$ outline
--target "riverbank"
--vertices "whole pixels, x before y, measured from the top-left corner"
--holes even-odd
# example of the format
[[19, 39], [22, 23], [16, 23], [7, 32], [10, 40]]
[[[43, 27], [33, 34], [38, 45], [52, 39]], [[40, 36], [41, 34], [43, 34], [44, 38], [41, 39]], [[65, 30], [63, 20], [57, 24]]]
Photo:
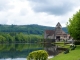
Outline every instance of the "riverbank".
[[63, 53], [65, 52], [63, 52], [52, 58], [49, 60], [80, 60], [80, 45], [76, 45], [78, 46], [74, 49], [76, 50], [70, 50], [69, 53], [65, 54]]

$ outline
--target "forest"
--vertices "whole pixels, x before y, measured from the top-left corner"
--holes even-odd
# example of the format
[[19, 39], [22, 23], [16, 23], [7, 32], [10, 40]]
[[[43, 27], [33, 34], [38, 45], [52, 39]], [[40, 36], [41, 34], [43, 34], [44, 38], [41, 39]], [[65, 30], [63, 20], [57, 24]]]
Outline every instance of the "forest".
[[40, 35], [31, 35], [33, 34], [28, 35], [21, 33], [17, 33], [11, 32], [13, 33], [0, 33], [0, 43], [33, 43], [42, 42], [40, 41], [44, 38]]
[[[51, 30], [55, 28], [56, 27], [43, 26], [34, 24], [30, 25], [1, 25], [0, 23], [0, 43], [32, 43], [41, 42], [42, 41], [44, 36], [42, 35], [44, 35], [44, 31], [47, 30]], [[62, 28], [67, 34], [67, 28], [65, 27], [63, 28]]]
[[[31, 34], [42, 35], [43, 34], [45, 30], [53, 30], [55, 27], [44, 26], [35, 24], [27, 25], [12, 25], [14, 24], [10, 25], [4, 25], [0, 24], [0, 32], [11, 33], [9, 32], [14, 32], [18, 33], [21, 32], [25, 34]], [[65, 27], [61, 28], [67, 33], [68, 33], [67, 28]]]

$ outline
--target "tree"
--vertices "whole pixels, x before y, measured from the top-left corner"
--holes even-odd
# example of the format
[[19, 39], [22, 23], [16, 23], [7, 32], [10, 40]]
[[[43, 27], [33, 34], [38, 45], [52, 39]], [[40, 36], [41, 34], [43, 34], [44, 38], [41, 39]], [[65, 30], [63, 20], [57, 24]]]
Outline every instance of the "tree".
[[6, 38], [1, 35], [0, 36], [0, 43], [6, 42]]
[[70, 17], [68, 24], [67, 22], [67, 27], [70, 35], [72, 35], [70, 36], [74, 38], [72, 39], [79, 40], [80, 40], [80, 9], [76, 14], [75, 13], [71, 19]]

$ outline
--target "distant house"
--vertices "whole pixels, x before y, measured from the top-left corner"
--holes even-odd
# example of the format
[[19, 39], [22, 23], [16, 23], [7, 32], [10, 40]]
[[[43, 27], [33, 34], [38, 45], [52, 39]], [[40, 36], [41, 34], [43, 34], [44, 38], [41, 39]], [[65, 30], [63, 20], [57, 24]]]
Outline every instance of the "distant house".
[[58, 22], [54, 30], [45, 30], [44, 33], [44, 39], [50, 39], [63, 40], [64, 39], [65, 40], [69, 39], [70, 35], [66, 33], [62, 30], [62, 27], [60, 23]]

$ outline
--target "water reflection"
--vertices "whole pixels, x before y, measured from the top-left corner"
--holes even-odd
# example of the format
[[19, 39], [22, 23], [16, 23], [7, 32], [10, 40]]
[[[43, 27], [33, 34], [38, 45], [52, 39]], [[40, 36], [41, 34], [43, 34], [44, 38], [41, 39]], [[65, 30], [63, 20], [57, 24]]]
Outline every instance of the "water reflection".
[[0, 58], [26, 58], [29, 53], [35, 50], [39, 50], [43, 49], [42, 45], [30, 44], [0, 44]]
[[0, 60], [19, 60], [17, 59], [22, 60], [26, 60], [27, 55], [31, 52], [37, 50], [46, 50], [50, 56], [52, 56], [58, 54], [57, 46], [52, 44], [0, 44]]
[[49, 44], [44, 44], [44, 50], [46, 50], [50, 56], [54, 56], [58, 54], [59, 52], [57, 48], [59, 47], [57, 45]]
[[1, 60], [28, 60], [25, 58], [13, 58], [15, 59], [9, 58], [5, 58], [7, 59], [4, 58], [2, 59], [0, 59]]

